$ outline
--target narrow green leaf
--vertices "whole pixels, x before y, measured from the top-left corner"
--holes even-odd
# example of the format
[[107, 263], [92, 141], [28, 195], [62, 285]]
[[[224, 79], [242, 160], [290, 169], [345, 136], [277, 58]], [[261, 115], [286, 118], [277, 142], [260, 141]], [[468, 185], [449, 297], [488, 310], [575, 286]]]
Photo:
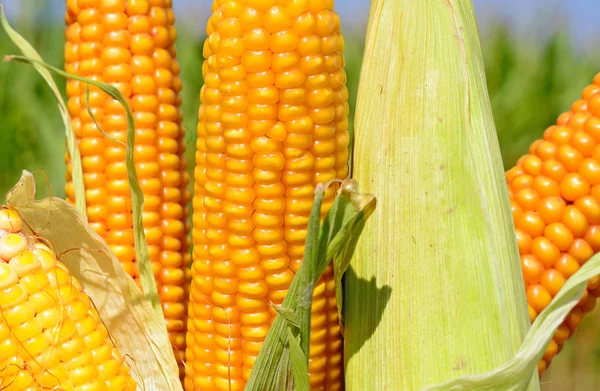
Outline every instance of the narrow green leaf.
[[[72, 177], [75, 193], [76, 208], [81, 215], [87, 219], [87, 211], [85, 197], [85, 188], [83, 178], [83, 174], [81, 157], [73, 128], [71, 122], [67, 107], [57, 86], [50, 72], [44, 66], [32, 62], [31, 64], [45, 80], [56, 98], [61, 116], [64, 123], [68, 150], [72, 163]], [[10, 39], [26, 57], [33, 59], [39, 62], [43, 62], [42, 58], [32, 46], [17, 32], [10, 26], [5, 16], [3, 7], [0, 3], [0, 22]]]
[[[41, 60], [30, 58], [26, 56], [6, 56], [4, 60], [22, 62], [37, 67], [44, 68], [52, 71], [66, 78], [78, 80], [91, 85], [98, 87], [112, 98], [118, 101], [125, 108], [127, 119], [127, 127], [126, 164], [128, 181], [131, 193], [134, 237], [134, 242], [137, 262], [140, 274], [140, 279], [144, 293], [150, 297], [154, 311], [160, 316], [164, 317], [162, 310], [154, 276], [151, 266], [145, 235], [142, 222], [142, 214], [144, 199], [143, 193], [139, 184], [136, 170], [134, 162], [134, 148], [132, 148], [135, 142], [134, 119], [130, 108], [126, 100], [117, 88], [108, 84], [99, 82], [71, 74], [45, 63]], [[98, 128], [102, 133], [102, 129]]]
[[517, 391], [526, 389], [532, 376], [537, 370], [537, 364], [542, 358], [556, 330], [579, 301], [591, 278], [600, 274], [600, 254], [596, 254], [589, 260], [572, 276], [568, 279], [563, 287], [550, 303], [538, 316], [529, 330], [518, 352], [504, 364], [488, 372], [479, 375], [465, 376], [432, 386], [426, 387], [422, 391], [475, 391], [496, 390]]
[[295, 385], [295, 391], [310, 391], [310, 384], [308, 372], [308, 359], [300, 346], [299, 342], [293, 334], [292, 330], [288, 326], [287, 331], [293, 375], [294, 375]]
[[272, 304], [271, 307], [273, 307], [277, 312], [282, 317], [290, 324], [297, 328], [300, 328], [300, 321], [296, 313], [291, 309], [280, 305], [276, 305]]
[[[370, 196], [367, 204], [359, 207], [362, 207], [347, 227], [339, 237], [345, 239], [341, 244], [337, 253], [333, 258], [333, 265], [336, 301], [339, 321], [343, 331], [344, 324], [343, 313], [343, 293], [342, 278], [349, 266], [361, 234], [368, 218], [375, 211], [376, 201], [375, 197]], [[335, 248], [335, 244], [332, 242], [332, 248]]]
[[[359, 233], [354, 233], [354, 231], [358, 229], [362, 230], [361, 226], [365, 223], [367, 218], [371, 215], [374, 209], [357, 211], [356, 211], [354, 215], [349, 219], [338, 233], [332, 239], [328, 247], [327, 253], [328, 259], [334, 259], [340, 255], [352, 241], [358, 238]], [[349, 265], [349, 259], [344, 262], [340, 261], [340, 270], [346, 270]], [[374, 198], [372, 206], [375, 207], [375, 200]]]
[[[343, 182], [338, 193], [327, 214], [323, 222], [319, 239], [321, 248], [320, 251], [328, 251], [330, 243], [337, 234], [352, 216], [353, 210], [350, 199], [347, 196], [341, 189], [343, 189], [348, 181], [353, 181], [351, 179]], [[331, 261], [330, 255], [322, 258], [317, 266], [318, 270], [322, 269], [324, 270]]]
[[337, 195], [323, 223], [321, 240], [326, 247], [326, 256], [321, 258], [316, 271], [324, 270], [333, 258], [333, 267], [335, 283], [337, 311], [341, 326], [343, 326], [343, 317], [342, 307], [343, 299], [341, 278], [348, 267], [358, 239], [368, 217], [373, 213], [376, 203], [375, 197], [369, 194], [360, 194], [358, 183], [352, 179], [343, 180]]
[[312, 304], [314, 285], [319, 277], [315, 278], [316, 272], [316, 262], [326, 254], [322, 253], [319, 239], [320, 235], [320, 224], [321, 208], [324, 195], [323, 185], [319, 184], [316, 189], [314, 203], [308, 223], [308, 229], [305, 244], [305, 249], [303, 261], [297, 273], [300, 280], [300, 286], [297, 304], [295, 312], [299, 320], [300, 336], [300, 345], [307, 358], [309, 356], [310, 344], [310, 329], [312, 310]]
[[[307, 248], [304, 260], [290, 286], [282, 305], [271, 327], [246, 385], [245, 391], [276, 391], [296, 389], [294, 374], [290, 366], [299, 366], [304, 358], [290, 352], [289, 329], [288, 315], [292, 313], [297, 317], [300, 328], [299, 332], [300, 338], [299, 345], [304, 357], [309, 357], [309, 350], [303, 350], [302, 341], [310, 342], [310, 319], [302, 318], [299, 302], [304, 299], [305, 306], [302, 310], [307, 309], [310, 316], [314, 284], [322, 275], [330, 261], [344, 248], [349, 247], [348, 241], [357, 240], [358, 236], [353, 233], [371, 214], [375, 206], [375, 198], [369, 195], [353, 197], [343, 193], [338, 195], [319, 229], [322, 202], [325, 186], [318, 186], [307, 232]], [[371, 200], [368, 202], [361, 202], [365, 199]], [[306, 360], [302, 365], [309, 365]]]
[[[290, 365], [300, 365], [291, 361], [287, 331], [287, 320], [279, 313], [270, 328], [262, 348], [253, 367], [250, 377], [244, 391], [274, 391], [294, 389], [294, 379]], [[320, 275], [315, 272], [316, 255], [318, 255], [318, 242], [320, 221], [320, 213], [324, 192], [322, 186], [317, 186], [315, 193], [315, 199], [309, 220], [304, 258], [302, 263], [290, 285], [288, 292], [281, 306], [290, 309], [295, 313], [298, 320], [301, 347], [304, 339], [310, 344], [310, 315], [312, 300], [312, 295], [314, 284]], [[287, 366], [281, 363], [284, 361], [290, 363]], [[308, 357], [308, 347], [304, 356]], [[311, 297], [306, 297], [308, 292]], [[303, 300], [302, 304], [298, 303]]]

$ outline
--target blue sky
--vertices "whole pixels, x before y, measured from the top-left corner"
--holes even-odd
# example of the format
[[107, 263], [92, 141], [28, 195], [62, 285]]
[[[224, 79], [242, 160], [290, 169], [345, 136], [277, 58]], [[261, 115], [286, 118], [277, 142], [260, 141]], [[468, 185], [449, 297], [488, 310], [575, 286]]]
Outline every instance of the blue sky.
[[474, 0], [475, 9], [480, 27], [483, 31], [487, 21], [491, 18], [500, 19], [514, 27], [514, 32], [533, 39], [539, 38], [559, 29], [567, 29], [571, 35], [574, 42], [580, 47], [593, 44], [597, 47], [600, 28], [598, 21], [600, 17], [600, 1], [596, 0]]
[[[600, 0], [473, 0], [480, 27], [483, 32], [495, 19], [510, 24], [514, 32], [528, 40], [537, 40], [558, 29], [568, 29], [577, 46], [581, 47], [598, 41], [597, 37], [600, 33], [597, 21], [600, 20]], [[343, 25], [356, 27], [361, 32], [364, 28], [368, 16], [370, 0], [336, 0], [336, 8], [340, 15]], [[174, 0], [177, 14], [182, 22], [186, 15], [194, 15], [187, 18], [187, 22], [198, 30], [203, 29], [213, 0]], [[0, 0], [0, 2], [6, 5], [10, 16], [19, 8], [39, 8], [43, 4], [60, 18], [64, 9], [64, 0]]]
[[[498, 20], [510, 24], [515, 32], [533, 40], [544, 37], [550, 32], [562, 28], [568, 28], [578, 46], [590, 43], [600, 31], [598, 24], [600, 17], [600, 0], [473, 0], [480, 27], [483, 31], [492, 20]], [[356, 26], [360, 29], [364, 29], [368, 17], [370, 0], [336, 0], [336, 9], [346, 26]], [[189, 9], [191, 4], [198, 9], [200, 15], [206, 14], [210, 9], [211, 0], [178, 0], [174, 0], [175, 5], [179, 5], [179, 9]]]

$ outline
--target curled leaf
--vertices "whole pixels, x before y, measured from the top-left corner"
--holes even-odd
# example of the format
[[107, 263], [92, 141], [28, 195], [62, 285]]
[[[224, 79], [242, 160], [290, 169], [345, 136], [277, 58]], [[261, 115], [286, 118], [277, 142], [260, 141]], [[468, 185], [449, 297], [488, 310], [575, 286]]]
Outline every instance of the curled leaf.
[[[138, 180], [134, 160], [134, 150], [131, 146], [135, 143], [134, 119], [129, 105], [119, 90], [114, 86], [78, 76], [68, 73], [39, 60], [25, 56], [6, 56], [5, 60], [25, 63], [35, 67], [53, 71], [64, 77], [81, 81], [97, 87], [121, 104], [125, 108], [127, 119], [127, 139], [125, 164], [126, 164], [128, 183], [131, 195], [131, 202], [133, 222], [134, 244], [137, 264], [140, 275], [140, 279], [143, 290], [149, 295], [154, 311], [163, 318], [163, 313], [149, 256], [142, 220], [142, 213], [144, 202], [144, 196]], [[74, 175], [74, 183], [83, 183], [83, 174], [78, 175]], [[98, 128], [100, 132], [104, 134], [103, 130]]]
[[289, 326], [287, 329], [292, 369], [295, 383], [295, 391], [310, 391], [310, 385], [308, 373], [309, 373], [308, 364], [308, 360], [301, 347], [297, 339], [293, 334]]
[[[50, 72], [42, 66], [34, 64], [34, 67], [45, 80], [53, 93], [56, 99], [58, 106], [65, 128], [68, 151], [72, 161], [72, 172], [76, 203], [76, 208], [83, 216], [87, 218], [87, 214], [85, 196], [85, 188], [83, 180], [82, 161], [75, 135], [70, 119], [67, 107], [63, 99], [59, 89], [54, 81]], [[19, 34], [9, 24], [5, 16], [3, 7], [0, 3], [0, 22], [12, 42], [17, 46], [24, 56], [28, 57], [41, 62], [42, 58], [32, 46]], [[75, 179], [80, 177], [80, 181]]]

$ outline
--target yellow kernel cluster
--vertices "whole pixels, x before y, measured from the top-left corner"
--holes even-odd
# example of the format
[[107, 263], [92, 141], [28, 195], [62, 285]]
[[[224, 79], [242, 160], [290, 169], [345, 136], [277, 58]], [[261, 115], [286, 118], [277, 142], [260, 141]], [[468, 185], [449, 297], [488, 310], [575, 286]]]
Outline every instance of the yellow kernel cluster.
[[[128, 101], [135, 119], [135, 160], [137, 173], [145, 198], [143, 221], [150, 256], [170, 337], [180, 364], [180, 372], [183, 377], [182, 359], [185, 349], [188, 285], [191, 278], [187, 216], [190, 195], [186, 187], [189, 181], [185, 163], [180, 91], [182, 87], [175, 47], [176, 33], [171, 0], [67, 0], [65, 68], [68, 72], [91, 79], [109, 83], [118, 88]], [[108, 244], [129, 274], [140, 284], [135, 256], [131, 204], [125, 161], [127, 122], [123, 107], [96, 88], [91, 87], [86, 98], [86, 83], [70, 79], [67, 84], [68, 107], [82, 157], [88, 218], [92, 227]], [[68, 200], [73, 203], [75, 197], [69, 156], [66, 192]], [[111, 140], [103, 135], [94, 122], [94, 118], [105, 133], [116, 141]]]
[[[570, 111], [559, 116], [556, 125], [550, 126], [544, 133], [543, 138], [534, 142], [529, 149], [529, 153], [520, 158], [516, 165], [506, 173], [516, 232], [531, 321], [546, 307], [568, 279], [593, 255], [600, 250], [600, 73], [594, 79], [594, 83], [585, 88], [580, 99], [573, 104]], [[593, 310], [600, 295], [600, 275], [589, 281], [587, 289], [577, 306], [558, 329], [543, 358], [537, 366], [540, 374], [549, 366], [552, 359], [562, 348], [565, 341], [574, 333], [584, 314]]]
[[[186, 360], [185, 390], [242, 390], [276, 314], [270, 304], [281, 304], [303, 257], [305, 237], [316, 184], [348, 176], [348, 99], [340, 22], [331, 0], [313, 0], [286, 2], [271, 0], [215, 0], [207, 29], [208, 37], [204, 45], [203, 75], [205, 84], [201, 89], [195, 176], [192, 282], [190, 300]], [[341, 390], [343, 386], [342, 365], [342, 344], [336, 308], [333, 275], [330, 267], [315, 287], [309, 368], [311, 388], [315, 390]], [[333, 202], [335, 187], [326, 192], [323, 214]]]
[[116, 347], [112, 342], [96, 310], [76, 279], [71, 276], [68, 269], [58, 260], [50, 248], [22, 231], [22, 221], [14, 211], [0, 206], [0, 389], [7, 391], [51, 390], [80, 391], [135, 391], [136, 384]]

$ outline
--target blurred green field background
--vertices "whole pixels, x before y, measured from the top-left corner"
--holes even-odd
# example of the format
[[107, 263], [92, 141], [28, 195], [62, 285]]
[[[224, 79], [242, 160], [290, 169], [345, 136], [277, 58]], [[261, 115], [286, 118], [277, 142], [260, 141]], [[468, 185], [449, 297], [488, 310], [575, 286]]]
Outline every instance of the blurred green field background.
[[[567, 35], [559, 34], [551, 37], [542, 44], [528, 44], [513, 37], [505, 25], [485, 26], [482, 38], [490, 96], [505, 167], [510, 167], [526, 151], [529, 144], [541, 135], [545, 128], [553, 123], [559, 114], [568, 110], [583, 89], [600, 69], [600, 55], [576, 51]], [[39, 196], [51, 195], [64, 197], [64, 129], [53, 97], [41, 78], [27, 65], [0, 63], [0, 194], [5, 194], [18, 179], [23, 169], [36, 172]], [[597, 314], [587, 318], [575, 338], [569, 342], [542, 380], [544, 391], [595, 390], [600, 389], [600, 318]], [[184, 83], [183, 94], [183, 107], [188, 146], [188, 161], [193, 162], [195, 134], [201, 77], [202, 45], [203, 39], [180, 27], [178, 49]], [[13, 26], [30, 41], [48, 63], [62, 67], [63, 26], [55, 21], [48, 24], [38, 14], [23, 14], [11, 20]], [[346, 35], [346, 59], [352, 118], [363, 48], [363, 37]], [[0, 35], [0, 56], [17, 53], [3, 31]], [[56, 77], [59, 88], [64, 88], [64, 80]]]

